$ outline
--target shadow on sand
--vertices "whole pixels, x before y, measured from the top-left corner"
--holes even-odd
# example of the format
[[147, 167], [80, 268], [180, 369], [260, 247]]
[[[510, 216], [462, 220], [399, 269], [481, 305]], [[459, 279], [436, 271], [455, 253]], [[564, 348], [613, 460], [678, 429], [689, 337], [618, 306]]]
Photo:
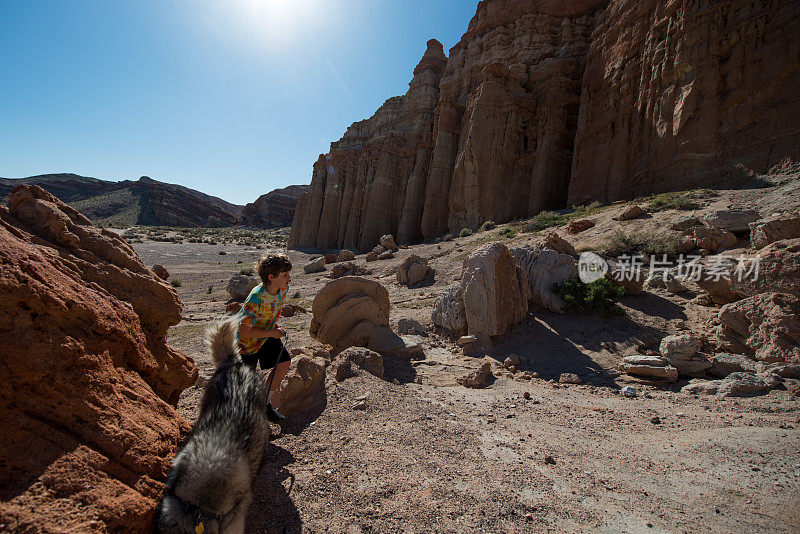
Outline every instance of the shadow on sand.
[[297, 534], [302, 532], [302, 521], [295, 505], [290, 496], [291, 491], [294, 484], [294, 476], [284, 467], [296, 461], [293, 455], [285, 449], [270, 443], [265, 460], [253, 486], [253, 499], [247, 519], [245, 531], [272, 534]]

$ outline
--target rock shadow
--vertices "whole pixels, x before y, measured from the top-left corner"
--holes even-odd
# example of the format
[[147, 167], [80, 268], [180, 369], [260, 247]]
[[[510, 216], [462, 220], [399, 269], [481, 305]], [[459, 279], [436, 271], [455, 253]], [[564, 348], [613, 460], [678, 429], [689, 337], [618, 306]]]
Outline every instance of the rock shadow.
[[298, 534], [303, 531], [302, 522], [299, 512], [290, 496], [294, 483], [294, 475], [286, 469], [286, 466], [294, 462], [295, 458], [290, 452], [283, 448], [270, 443], [267, 450], [266, 457], [253, 485], [253, 498], [246, 522], [245, 532], [255, 532], [267, 534]]
[[307, 412], [295, 415], [286, 415], [285, 421], [280, 425], [281, 429], [281, 435], [287, 434], [298, 435], [322, 414], [327, 406], [327, 391], [325, 391], [322, 400], [314, 408]]
[[562, 335], [552, 329], [545, 323], [529, 315], [525, 322], [508, 335], [496, 341], [490, 348], [485, 351], [485, 355], [493, 358], [502, 363], [509, 354], [517, 354], [526, 360], [519, 370], [537, 372], [541, 378], [558, 380], [561, 374], [567, 372], [576, 374], [586, 381], [598, 382], [603, 369], [593, 360], [574, 345], [567, 336]]
[[417, 377], [416, 369], [412, 364], [411, 360], [389, 356], [384, 356], [384, 374], [383, 379], [391, 382], [395, 379], [402, 384], [410, 383], [415, 381]]
[[[582, 315], [557, 314], [549, 312], [539, 312], [536, 317], [556, 332], [559, 336], [592, 351], [603, 351], [602, 343], [607, 342], [618, 344], [653, 347], [657, 347], [665, 334], [662, 330], [638, 323], [628, 316], [612, 317], [604, 317], [586, 314]], [[680, 316], [675, 318], [686, 318]]]
[[[659, 317], [666, 320], [681, 319], [686, 320], [687, 316], [684, 311], [684, 307], [656, 294], [649, 292], [645, 292], [640, 295], [635, 297], [626, 297], [622, 302], [625, 306], [638, 311], [649, 316]], [[687, 290], [686, 297], [690, 295]]]

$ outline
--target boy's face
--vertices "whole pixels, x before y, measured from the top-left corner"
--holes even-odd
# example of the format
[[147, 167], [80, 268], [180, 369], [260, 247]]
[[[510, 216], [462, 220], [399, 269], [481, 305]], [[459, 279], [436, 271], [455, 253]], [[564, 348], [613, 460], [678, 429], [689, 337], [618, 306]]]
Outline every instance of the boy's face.
[[275, 289], [284, 290], [287, 288], [291, 278], [289, 271], [279, 273], [278, 275], [268, 275], [272, 286]]

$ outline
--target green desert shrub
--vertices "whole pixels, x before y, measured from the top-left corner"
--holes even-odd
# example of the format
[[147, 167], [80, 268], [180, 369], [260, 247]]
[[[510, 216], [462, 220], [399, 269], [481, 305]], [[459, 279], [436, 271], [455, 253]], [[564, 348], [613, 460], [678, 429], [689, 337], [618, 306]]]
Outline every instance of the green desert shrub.
[[480, 227], [479, 231], [483, 232], [489, 230], [495, 229], [497, 225], [494, 221], [488, 220], [487, 219]]
[[577, 313], [596, 313], [603, 316], [617, 316], [624, 315], [624, 309], [617, 304], [623, 297], [625, 293], [624, 288], [615, 284], [607, 277], [586, 284], [579, 280], [567, 280], [553, 285], [553, 291], [562, 297], [565, 303], [566, 312]]
[[687, 211], [696, 209], [699, 207], [698, 203], [688, 197], [683, 193], [664, 193], [653, 198], [649, 203], [650, 211], [662, 211], [670, 209]]
[[603, 205], [598, 201], [593, 201], [587, 205], [573, 205], [572, 207], [574, 211], [571, 215], [574, 218], [580, 218], [591, 215], [599, 211]]
[[470, 236], [474, 233], [473, 232], [470, 228], [464, 228], [460, 231], [459, 236], [460, 237], [462, 238]]
[[248, 276], [252, 276], [254, 274], [254, 270], [251, 266], [250, 268], [243, 268], [240, 270], [240, 274]]
[[678, 240], [674, 235], [667, 233], [661, 233], [654, 231], [640, 231], [634, 230], [629, 232], [618, 230], [612, 234], [605, 247], [604, 251], [605, 255], [614, 257], [624, 255], [641, 255], [647, 258], [654, 256], [662, 257], [663, 255], [674, 256], [678, 245]]
[[536, 232], [550, 227], [565, 224], [571, 218], [565, 215], [560, 215], [552, 211], [542, 211], [525, 223], [523, 224], [522, 229], [525, 232]]
[[516, 236], [517, 232], [514, 228], [509, 226], [500, 231], [499, 234], [500, 236], [508, 238], [512, 238]]

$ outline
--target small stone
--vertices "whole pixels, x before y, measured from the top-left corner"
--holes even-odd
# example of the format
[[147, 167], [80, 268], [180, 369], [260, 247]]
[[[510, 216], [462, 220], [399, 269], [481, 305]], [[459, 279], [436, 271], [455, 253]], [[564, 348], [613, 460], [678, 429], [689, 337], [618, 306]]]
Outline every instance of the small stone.
[[571, 373], [562, 373], [559, 379], [559, 383], [570, 384], [582, 384], [583, 382], [581, 378], [577, 374]]
[[554, 465], [556, 462], [554, 458], [550, 455], [546, 455], [545, 458], [545, 463], [548, 464]]
[[624, 387], [623, 387], [621, 391], [624, 396], [629, 397], [637, 397], [638, 393], [635, 387], [629, 385]]
[[400, 385], [400, 383], [398, 379], [397, 378], [393, 378], [395, 379], [392, 379], [392, 383], [395, 385]]
[[460, 337], [457, 341], [458, 346], [465, 346], [476, 342], [477, 341], [477, 337], [473, 335], [466, 335], [468, 336], [464, 336]]
[[527, 400], [528, 398], [529, 400], [531, 396], [529, 392], [525, 391], [523, 394], [523, 398]]
[[661, 424], [661, 419], [657, 416], [655, 416], [651, 418], [650, 421], [652, 424]]

